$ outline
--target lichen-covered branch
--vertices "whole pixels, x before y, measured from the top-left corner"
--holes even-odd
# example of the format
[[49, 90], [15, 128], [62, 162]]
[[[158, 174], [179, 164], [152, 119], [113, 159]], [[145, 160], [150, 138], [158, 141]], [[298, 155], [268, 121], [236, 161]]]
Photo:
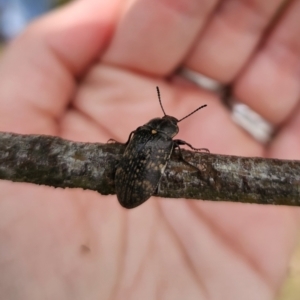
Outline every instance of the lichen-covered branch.
[[58, 137], [41, 135], [23, 135], [7, 133], [0, 133], [0, 179], [10, 180], [17, 182], [28, 182], [43, 185], [66, 188], [79, 188], [95, 190], [102, 194], [114, 194], [114, 171], [124, 149], [124, 145], [118, 144], [83, 143], [68, 141]]
[[[184, 150], [183, 154], [184, 158], [189, 164], [183, 161], [178, 152], [173, 153], [160, 183], [157, 195], [163, 197], [196, 199], [255, 203], [266, 204], [276, 204], [300, 206], [300, 162], [298, 161], [228, 156], [193, 152]], [[114, 176], [115, 170], [124, 150], [124, 145], [116, 143], [109, 144], [72, 142], [57, 137], [38, 135], [23, 135], [8, 133], [0, 133], [0, 179], [66, 188], [80, 188], [94, 190], [104, 195], [115, 193], [114, 182]]]

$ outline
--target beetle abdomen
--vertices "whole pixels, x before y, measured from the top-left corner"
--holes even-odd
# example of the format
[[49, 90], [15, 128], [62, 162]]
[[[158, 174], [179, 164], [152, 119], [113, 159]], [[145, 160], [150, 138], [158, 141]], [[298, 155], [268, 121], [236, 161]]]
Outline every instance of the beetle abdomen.
[[116, 194], [121, 205], [126, 208], [132, 208], [141, 204], [153, 195], [156, 189], [173, 148], [173, 142], [171, 138], [150, 129], [142, 128], [136, 131], [129, 143], [117, 168], [115, 178]]

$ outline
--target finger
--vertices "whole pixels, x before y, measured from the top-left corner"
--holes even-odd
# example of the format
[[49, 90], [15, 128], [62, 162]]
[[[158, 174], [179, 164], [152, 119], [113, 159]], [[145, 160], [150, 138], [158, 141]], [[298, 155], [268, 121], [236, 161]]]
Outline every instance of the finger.
[[289, 6], [265, 44], [253, 58], [243, 73], [236, 82], [234, 90], [236, 96], [244, 103], [248, 105], [267, 120], [274, 124], [279, 124], [286, 120], [295, 108], [299, 100], [300, 92], [299, 77], [300, 55], [300, 26], [299, 21], [300, 5], [300, 1], [295, 1]]
[[222, 1], [221, 5], [215, 10], [210, 22], [194, 47], [186, 63], [187, 67], [206, 75], [216, 80], [224, 83], [228, 83], [237, 75], [249, 58], [255, 49], [259, 41], [265, 32], [266, 28], [283, 1], [281, 0], [255, 1], [239, 0], [230, 0], [226, 1]]
[[74, 92], [76, 76], [80, 75], [99, 54], [107, 45], [117, 18], [117, 10], [118, 0], [112, 1], [77, 1], [66, 7], [50, 14], [32, 24], [21, 36], [11, 43], [1, 58], [0, 67], [0, 130], [14, 131], [26, 133], [57, 133], [55, 120], [59, 118], [64, 111]]
[[86, 76], [82, 86], [76, 95], [73, 105], [75, 109], [92, 120], [103, 133], [104, 140], [111, 138], [126, 143], [129, 133], [153, 118], [163, 116], [156, 92], [155, 86], [160, 86], [161, 98], [166, 113], [179, 119], [187, 115], [201, 105], [207, 104], [206, 108], [179, 123], [179, 133], [176, 138], [187, 141], [197, 148], [208, 148], [211, 152], [236, 155], [259, 156], [263, 154], [261, 145], [250, 137], [240, 128], [234, 125], [229, 115], [217, 96], [202, 90], [179, 83], [179, 79], [166, 82], [152, 77], [140, 76], [134, 72], [130, 72], [107, 65], [98, 65]]
[[104, 58], [104, 61], [111, 64], [155, 75], [164, 75], [168, 74], [176, 68], [189, 50], [193, 42], [199, 31], [203, 26], [217, 2], [217, 0], [210, 1], [198, 0], [137, 0], [132, 3], [127, 8], [123, 15], [122, 19]]
[[292, 115], [285, 123], [285, 124], [279, 131], [272, 141], [269, 147], [268, 156], [273, 157], [287, 159], [295, 159], [300, 160], [300, 141], [299, 137], [300, 119], [300, 103], [294, 111]]

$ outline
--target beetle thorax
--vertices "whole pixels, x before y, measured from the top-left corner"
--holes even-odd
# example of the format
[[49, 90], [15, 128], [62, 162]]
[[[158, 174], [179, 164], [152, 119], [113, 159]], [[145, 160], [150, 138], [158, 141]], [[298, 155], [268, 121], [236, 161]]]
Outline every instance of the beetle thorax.
[[150, 128], [153, 134], [155, 134], [157, 132], [162, 133], [166, 135], [171, 138], [173, 138], [179, 131], [178, 125], [177, 124], [178, 120], [175, 118], [167, 115], [162, 118], [156, 118], [151, 120], [146, 124], [144, 125]]

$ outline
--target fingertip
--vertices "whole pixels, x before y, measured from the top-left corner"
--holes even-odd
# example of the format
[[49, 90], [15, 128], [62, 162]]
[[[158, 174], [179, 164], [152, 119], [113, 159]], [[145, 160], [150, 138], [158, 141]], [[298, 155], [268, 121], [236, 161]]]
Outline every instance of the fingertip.
[[91, 62], [98, 58], [102, 51], [107, 47], [115, 26], [121, 6], [121, 0], [102, 1], [94, 0], [77, 0], [60, 9], [55, 10], [49, 14], [39, 19], [30, 25], [26, 31], [25, 35], [33, 36], [37, 38], [53, 51], [76, 75], [85, 70]]

